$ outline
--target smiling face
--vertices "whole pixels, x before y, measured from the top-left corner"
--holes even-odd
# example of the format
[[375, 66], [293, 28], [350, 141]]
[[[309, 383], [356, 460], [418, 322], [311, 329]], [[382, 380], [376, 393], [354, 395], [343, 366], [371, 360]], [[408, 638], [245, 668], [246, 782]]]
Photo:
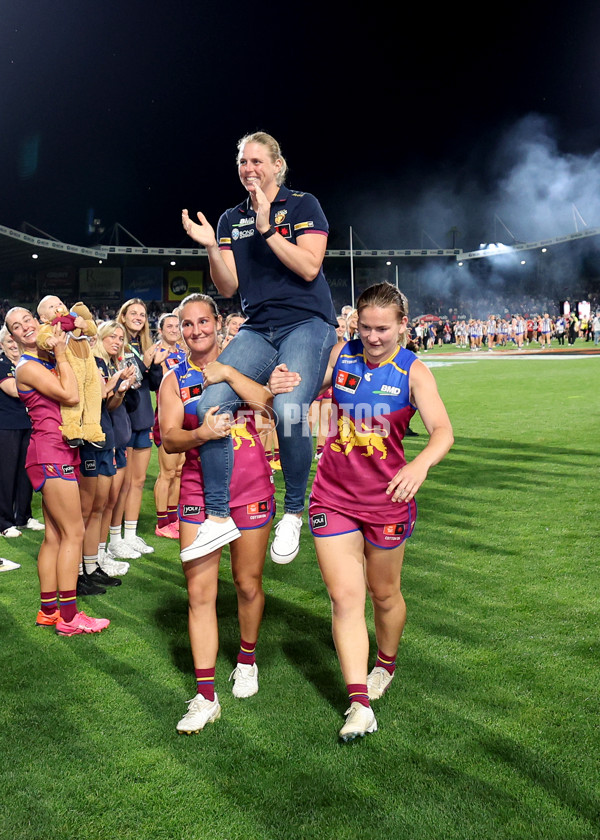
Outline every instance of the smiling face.
[[124, 331], [122, 327], [116, 326], [111, 332], [102, 339], [104, 349], [110, 358], [118, 358], [121, 354], [124, 344]]
[[192, 301], [185, 305], [180, 312], [180, 324], [182, 336], [190, 351], [192, 361], [201, 361], [205, 362], [212, 361], [218, 354], [217, 338], [218, 334], [219, 322], [210, 306], [202, 301]]
[[277, 181], [277, 177], [282, 167], [282, 160], [278, 158], [272, 160], [268, 147], [261, 143], [251, 142], [245, 144], [238, 156], [238, 172], [242, 185], [252, 194], [256, 185], [261, 188], [269, 200], [274, 200], [279, 188]]
[[138, 335], [143, 328], [146, 322], [146, 310], [143, 305], [136, 303], [132, 303], [123, 314], [124, 323], [130, 335], [134, 337]]
[[401, 334], [406, 331], [408, 320], [407, 316], [401, 317], [397, 307], [392, 305], [387, 307], [367, 306], [361, 309], [358, 318], [358, 332], [364, 348], [367, 361], [373, 364], [380, 364], [388, 359], [395, 351], [399, 343]]
[[17, 361], [20, 355], [19, 348], [14, 338], [7, 332], [5, 339], [0, 344], [0, 346], [6, 357], [13, 363]]
[[8, 311], [5, 319], [6, 325], [11, 334], [20, 345], [25, 349], [36, 349], [36, 339], [40, 326], [38, 320], [26, 309], [16, 307]]
[[161, 327], [160, 329], [161, 335], [168, 344], [175, 344], [180, 339], [181, 335], [180, 336], [179, 320], [177, 316], [170, 316], [163, 319]]
[[244, 322], [245, 318], [238, 316], [233, 316], [228, 322], [227, 327], [227, 331], [228, 335], [233, 336], [237, 335], [241, 326]]

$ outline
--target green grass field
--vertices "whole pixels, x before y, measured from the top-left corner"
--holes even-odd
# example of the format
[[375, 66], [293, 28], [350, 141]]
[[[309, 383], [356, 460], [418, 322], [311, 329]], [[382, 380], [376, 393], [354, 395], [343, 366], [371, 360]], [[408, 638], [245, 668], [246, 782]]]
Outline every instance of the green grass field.
[[[97, 637], [61, 638], [34, 623], [38, 600], [35, 558], [41, 535], [29, 531], [17, 540], [4, 540], [0, 553], [22, 564], [21, 570], [0, 574], [1, 648], [0, 743], [2, 759], [0, 837], [15, 840], [257, 840], [391, 838], [406, 840], [589, 840], [600, 838], [600, 787], [598, 769], [600, 690], [598, 510], [600, 411], [598, 395], [598, 358], [496, 359], [468, 353], [432, 367], [455, 428], [456, 444], [446, 460], [433, 470], [419, 495], [419, 522], [407, 548], [403, 584], [409, 615], [393, 689], [376, 705], [379, 732], [355, 743], [338, 744], [337, 734], [347, 702], [331, 640], [329, 606], [306, 526], [300, 555], [290, 566], [278, 567], [268, 559], [265, 569], [266, 611], [258, 650], [260, 693], [248, 700], [234, 700], [227, 681], [238, 649], [235, 596], [227, 559], [223, 558], [219, 604], [221, 641], [216, 680], [223, 718], [196, 736], [177, 736], [175, 726], [195, 688], [186, 627], [186, 597], [176, 543], [154, 537], [153, 459], [140, 530], [157, 551], [135, 562], [119, 589], [80, 602], [88, 613], [112, 618], [111, 628]], [[411, 426], [422, 435], [407, 440], [408, 458], [424, 446], [423, 426], [417, 417]]]

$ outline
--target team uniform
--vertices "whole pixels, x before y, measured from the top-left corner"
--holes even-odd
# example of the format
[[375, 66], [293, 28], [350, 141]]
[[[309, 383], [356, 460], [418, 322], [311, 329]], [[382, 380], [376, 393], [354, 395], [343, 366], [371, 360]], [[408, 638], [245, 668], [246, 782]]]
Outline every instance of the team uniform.
[[[217, 239], [220, 250], [230, 250], [234, 253], [242, 308], [247, 320], [240, 329], [262, 329], [296, 324], [304, 318], [311, 318], [316, 315], [332, 325], [337, 326], [330, 290], [321, 267], [315, 281], [305, 281], [281, 262], [255, 227], [255, 212], [249, 197], [237, 206], [224, 212], [217, 226]], [[312, 194], [289, 190], [281, 185], [279, 191], [271, 206], [271, 224], [281, 236], [295, 244], [304, 233], [328, 235], [329, 225], [317, 199]]]
[[405, 348], [398, 348], [388, 360], [374, 368], [366, 360], [361, 340], [349, 341], [342, 350], [335, 365], [332, 378], [333, 397], [332, 426], [319, 463], [310, 498], [309, 521], [313, 537], [328, 537], [361, 530], [366, 541], [386, 550], [396, 547], [412, 534], [417, 514], [416, 502], [392, 502], [385, 492], [390, 480], [406, 463], [402, 441], [416, 408], [409, 400], [409, 371], [416, 358], [415, 354]]
[[[234, 461], [231, 485], [231, 515], [238, 529], [243, 530], [261, 527], [271, 519], [275, 512], [273, 476], [250, 413], [241, 409], [235, 414], [231, 432], [234, 454]], [[199, 458], [199, 448], [194, 448], [185, 452], [185, 459], [182, 471], [180, 490], [179, 520], [199, 525], [205, 520], [205, 509], [202, 473]], [[183, 429], [190, 430], [198, 428], [199, 422], [195, 408], [204, 388], [204, 376], [187, 358], [165, 375], [176, 377], [184, 409]]]
[[150, 448], [152, 444], [152, 431], [154, 423], [154, 411], [150, 391], [158, 390], [162, 376], [162, 366], [152, 363], [148, 368], [144, 363], [140, 339], [136, 338], [128, 341], [133, 357], [130, 361], [139, 369], [140, 385], [133, 392], [137, 394], [137, 398], [126, 395], [127, 404], [131, 406], [129, 413], [132, 431], [131, 437], [128, 443], [128, 447], [139, 449]]
[[[177, 344], [177, 350], [171, 353], [163, 360], [168, 370], [167, 371], [175, 367], [183, 361], [186, 357], [186, 351], [181, 346]], [[157, 447], [161, 447], [161, 442], [160, 429], [158, 417], [158, 390], [157, 393], [157, 403], [155, 411], [153, 431], [153, 441]]]
[[[2, 451], [2, 461], [0, 465], [0, 533], [13, 527], [24, 527], [32, 516], [31, 506], [32, 488], [25, 470], [26, 455], [31, 433], [31, 423], [24, 406], [19, 398], [12, 397], [0, 388], [0, 451]], [[0, 355], [0, 382], [14, 381], [15, 365], [5, 355]]]
[[[77, 481], [78, 477], [80, 458], [78, 449], [69, 447], [64, 440], [59, 428], [62, 424], [62, 417], [59, 403], [34, 389], [18, 390], [19, 396], [27, 409], [32, 425], [32, 433], [27, 452], [25, 467], [33, 488], [36, 492], [41, 490], [46, 480], [56, 478]], [[23, 353], [17, 365], [17, 370], [20, 365], [32, 361], [40, 364], [56, 374], [56, 364], [25, 353]]]
[[[80, 448], [80, 474], [87, 477], [96, 477], [100, 475], [111, 477], [116, 474], [115, 442], [112, 420], [106, 404], [106, 399], [102, 399], [100, 423], [106, 442], [100, 447], [96, 447], [86, 441]], [[97, 366], [105, 382], [109, 377], [108, 367], [102, 359], [95, 357]]]

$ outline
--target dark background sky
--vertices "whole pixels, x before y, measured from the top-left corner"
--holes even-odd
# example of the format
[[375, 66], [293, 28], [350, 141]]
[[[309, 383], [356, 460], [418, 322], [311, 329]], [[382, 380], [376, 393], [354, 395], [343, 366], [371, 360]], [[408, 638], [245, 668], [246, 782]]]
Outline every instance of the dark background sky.
[[17, 228], [25, 221], [67, 241], [86, 245], [89, 214], [100, 217], [107, 227], [118, 222], [148, 246], [187, 244], [179, 223], [181, 206], [203, 210], [215, 224], [220, 212], [243, 198], [235, 167], [235, 141], [246, 132], [261, 128], [277, 136], [290, 166], [289, 186], [316, 193], [331, 223], [330, 247], [346, 247], [349, 224], [365, 247], [445, 247], [453, 224], [461, 230], [458, 245], [468, 250], [508, 229], [520, 240], [573, 232], [574, 207], [589, 226], [600, 225], [599, 99], [600, 81], [600, 6], [596, 2], [493, 4], [465, 12], [465, 4], [373, 4], [295, 4], [167, 2], [60, 0], [3, 0], [0, 27], [0, 223]]

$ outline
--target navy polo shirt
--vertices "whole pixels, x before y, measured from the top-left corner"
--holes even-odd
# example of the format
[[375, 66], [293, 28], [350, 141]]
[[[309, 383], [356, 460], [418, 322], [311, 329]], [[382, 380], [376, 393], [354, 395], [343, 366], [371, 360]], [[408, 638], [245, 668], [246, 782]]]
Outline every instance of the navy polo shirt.
[[[317, 316], [336, 327], [337, 322], [330, 292], [322, 267], [314, 281], [305, 281], [285, 266], [274, 254], [255, 226], [255, 213], [249, 198], [236, 207], [228, 210], [221, 216], [217, 229], [217, 238], [220, 249], [232, 251], [235, 259], [241, 304], [249, 326], [259, 329], [289, 325]], [[328, 235], [329, 226], [318, 200], [312, 194], [292, 191], [282, 185], [271, 206], [270, 222], [282, 236], [294, 243], [305, 233]]]
[[[30, 419], [25, 406], [18, 397], [12, 397], [0, 389], [0, 429], [31, 429]], [[6, 357], [0, 354], [0, 382], [10, 379], [14, 379], [15, 365]]]

